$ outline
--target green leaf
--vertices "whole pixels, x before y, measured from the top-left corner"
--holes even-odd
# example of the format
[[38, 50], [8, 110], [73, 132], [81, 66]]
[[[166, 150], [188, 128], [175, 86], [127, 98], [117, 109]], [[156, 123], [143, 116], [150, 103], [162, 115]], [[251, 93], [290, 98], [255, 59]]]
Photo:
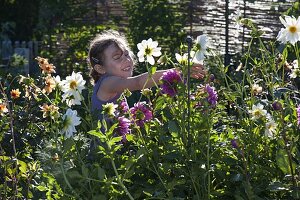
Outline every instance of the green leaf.
[[[283, 173], [287, 174], [291, 174], [291, 167], [290, 167], [288, 155], [286, 151], [282, 149], [280, 149], [277, 151], [276, 158], [276, 162], [278, 166], [282, 171]], [[296, 164], [292, 161], [291, 160], [292, 164], [292, 170], [294, 171], [296, 167]]]
[[180, 129], [178, 125], [175, 121], [172, 120], [168, 122], [168, 128], [170, 132], [171, 132], [173, 137], [178, 137], [178, 133]]
[[82, 173], [85, 178], [87, 178], [89, 174], [89, 172], [88, 168], [86, 168], [83, 164], [82, 167]]
[[151, 75], [155, 74], [157, 67], [156, 66], [152, 66], [150, 70]]
[[99, 130], [92, 130], [87, 133], [89, 134], [97, 137], [102, 141], [104, 141], [102, 140], [106, 138], [106, 136]]
[[26, 173], [27, 169], [27, 165], [24, 161], [18, 160], [19, 169], [22, 173]]
[[114, 137], [108, 142], [110, 146], [112, 146], [118, 143], [122, 140], [122, 136], [117, 136], [119, 137]]
[[98, 173], [97, 173], [99, 180], [101, 180], [102, 181], [105, 177], [105, 172], [103, 168], [99, 167], [97, 169]]
[[46, 191], [48, 189], [44, 186], [40, 185], [36, 187], [39, 191]]
[[118, 125], [118, 123], [115, 123], [115, 125], [114, 123], [106, 133], [106, 136], [109, 138], [112, 136], [115, 129]]

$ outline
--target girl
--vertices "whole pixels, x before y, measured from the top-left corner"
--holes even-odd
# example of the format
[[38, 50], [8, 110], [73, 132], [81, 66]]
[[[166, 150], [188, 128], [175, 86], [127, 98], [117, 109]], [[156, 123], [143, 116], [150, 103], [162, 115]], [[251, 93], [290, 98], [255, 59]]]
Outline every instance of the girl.
[[[135, 62], [133, 58], [133, 54], [129, 47], [128, 43], [125, 37], [116, 31], [110, 30], [104, 32], [96, 37], [90, 44], [88, 58], [91, 69], [90, 74], [95, 83], [92, 98], [92, 111], [97, 111], [98, 114], [102, 109], [102, 105], [107, 103], [116, 102], [122, 92], [126, 89], [130, 91], [139, 90], [143, 89], [143, 87], [148, 88], [155, 86], [154, 80], [157, 84], [160, 78], [166, 70], [158, 70], [147, 82], [148, 76], [148, 72], [137, 76], [132, 76]], [[193, 65], [191, 77], [203, 78], [205, 72], [202, 65]]]

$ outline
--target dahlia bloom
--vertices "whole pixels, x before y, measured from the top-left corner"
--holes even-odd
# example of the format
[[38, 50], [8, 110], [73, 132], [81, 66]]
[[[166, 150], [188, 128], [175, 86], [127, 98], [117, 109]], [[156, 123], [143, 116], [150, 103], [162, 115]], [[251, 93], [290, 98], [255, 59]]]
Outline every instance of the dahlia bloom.
[[177, 72], [177, 71], [172, 69], [163, 73], [163, 74], [160, 80], [162, 81], [161, 87], [162, 91], [162, 92], [172, 97], [176, 95], [177, 91], [177, 89], [176, 87], [179, 82], [182, 82], [182, 80], [180, 76]]
[[281, 16], [279, 17], [281, 22], [285, 27], [286, 28], [281, 28], [280, 32], [278, 33], [277, 40], [283, 43], [285, 43], [289, 42], [293, 45], [295, 45], [300, 39], [300, 17], [297, 18], [297, 19], [293, 16], [285, 16], [285, 18], [284, 20]]
[[117, 129], [120, 136], [122, 136], [122, 142], [126, 142], [127, 141], [126, 136], [126, 135], [130, 133], [130, 128], [129, 128], [131, 124], [131, 121], [128, 119], [122, 116], [120, 117], [118, 117], [118, 127]]
[[267, 116], [267, 112], [268, 111], [264, 110], [264, 106], [262, 104], [258, 103], [257, 105], [253, 105], [252, 108], [253, 109], [249, 111], [252, 116], [252, 118], [250, 119], [254, 120], [258, 119], [264, 116]]
[[127, 102], [124, 100], [122, 100], [119, 105], [120, 109], [123, 113], [126, 113], [129, 109]]
[[142, 127], [144, 124], [146, 122], [152, 119], [152, 111], [147, 107], [146, 102], [139, 102], [134, 104], [134, 107], [130, 108], [130, 111], [135, 122], [138, 126]]
[[205, 92], [206, 91], [208, 95], [207, 99], [209, 103], [213, 106], [215, 106], [217, 103], [218, 97], [217, 92], [216, 92], [214, 87], [212, 87], [208, 84], [206, 84], [205, 88]]
[[74, 128], [81, 123], [80, 119], [81, 118], [77, 116], [77, 110], [67, 109], [66, 113], [64, 114], [62, 118], [63, 120], [63, 126], [62, 133], [65, 133], [65, 135], [68, 139], [69, 138], [74, 135], [72, 134], [78, 131]]
[[207, 44], [208, 40], [206, 35], [201, 35], [196, 38], [196, 42], [197, 50], [195, 54], [195, 61], [197, 61], [201, 63], [202, 63], [205, 57], [207, 46]]
[[143, 40], [141, 43], [137, 44], [139, 51], [137, 55], [138, 56], [139, 62], [144, 62], [146, 58], [146, 63], [147, 61], [150, 65], [154, 65], [155, 63], [154, 57], [159, 57], [161, 54], [161, 47], [158, 47], [158, 43], [157, 41], [153, 41], [152, 38], [147, 39], [149, 40]]

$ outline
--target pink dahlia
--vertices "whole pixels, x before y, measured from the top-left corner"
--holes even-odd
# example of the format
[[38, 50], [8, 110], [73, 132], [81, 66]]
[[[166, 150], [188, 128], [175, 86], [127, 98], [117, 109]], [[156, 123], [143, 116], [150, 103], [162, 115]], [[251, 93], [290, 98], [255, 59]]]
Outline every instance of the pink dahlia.
[[120, 106], [120, 110], [124, 113], [126, 113], [129, 109], [128, 105], [126, 101], [127, 100], [122, 100], [119, 105]]
[[122, 135], [123, 140], [122, 138], [122, 142], [126, 142], [127, 141], [126, 139], [126, 135], [130, 133], [130, 131], [131, 131], [129, 127], [130, 127], [131, 123], [130, 120], [122, 116], [120, 117], [118, 117], [118, 132], [121, 137]]
[[218, 97], [217, 93], [214, 88], [215, 87], [212, 87], [208, 84], [207, 83], [205, 87], [205, 91], [206, 91], [208, 95], [207, 100], [212, 106], [215, 106], [217, 103]]
[[172, 97], [176, 95], [177, 93], [177, 84], [180, 82], [182, 82], [182, 80], [179, 74], [176, 70], [172, 69], [163, 73], [163, 74], [160, 80], [162, 81], [161, 88], [163, 93], [164, 93]]
[[146, 122], [152, 119], [152, 112], [148, 107], [146, 104], [146, 102], [139, 102], [134, 104], [134, 107], [130, 108], [130, 111], [135, 122], [138, 126], [142, 127], [144, 124]]

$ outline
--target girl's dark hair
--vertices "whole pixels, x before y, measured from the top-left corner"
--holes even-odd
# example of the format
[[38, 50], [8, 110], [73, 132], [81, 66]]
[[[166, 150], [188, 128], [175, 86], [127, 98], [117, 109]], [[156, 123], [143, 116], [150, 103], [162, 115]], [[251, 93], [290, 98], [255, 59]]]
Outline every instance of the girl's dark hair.
[[92, 79], [92, 80], [95, 84], [98, 81], [102, 74], [98, 73], [94, 68], [95, 64], [103, 65], [104, 63], [104, 50], [113, 44], [117, 46], [118, 47], [124, 47], [129, 51], [132, 58], [134, 58], [133, 54], [130, 48], [127, 40], [125, 36], [122, 34], [116, 31], [112, 30], [108, 30], [104, 31], [95, 37], [90, 43], [88, 55], [88, 63], [90, 66], [90, 75]]

